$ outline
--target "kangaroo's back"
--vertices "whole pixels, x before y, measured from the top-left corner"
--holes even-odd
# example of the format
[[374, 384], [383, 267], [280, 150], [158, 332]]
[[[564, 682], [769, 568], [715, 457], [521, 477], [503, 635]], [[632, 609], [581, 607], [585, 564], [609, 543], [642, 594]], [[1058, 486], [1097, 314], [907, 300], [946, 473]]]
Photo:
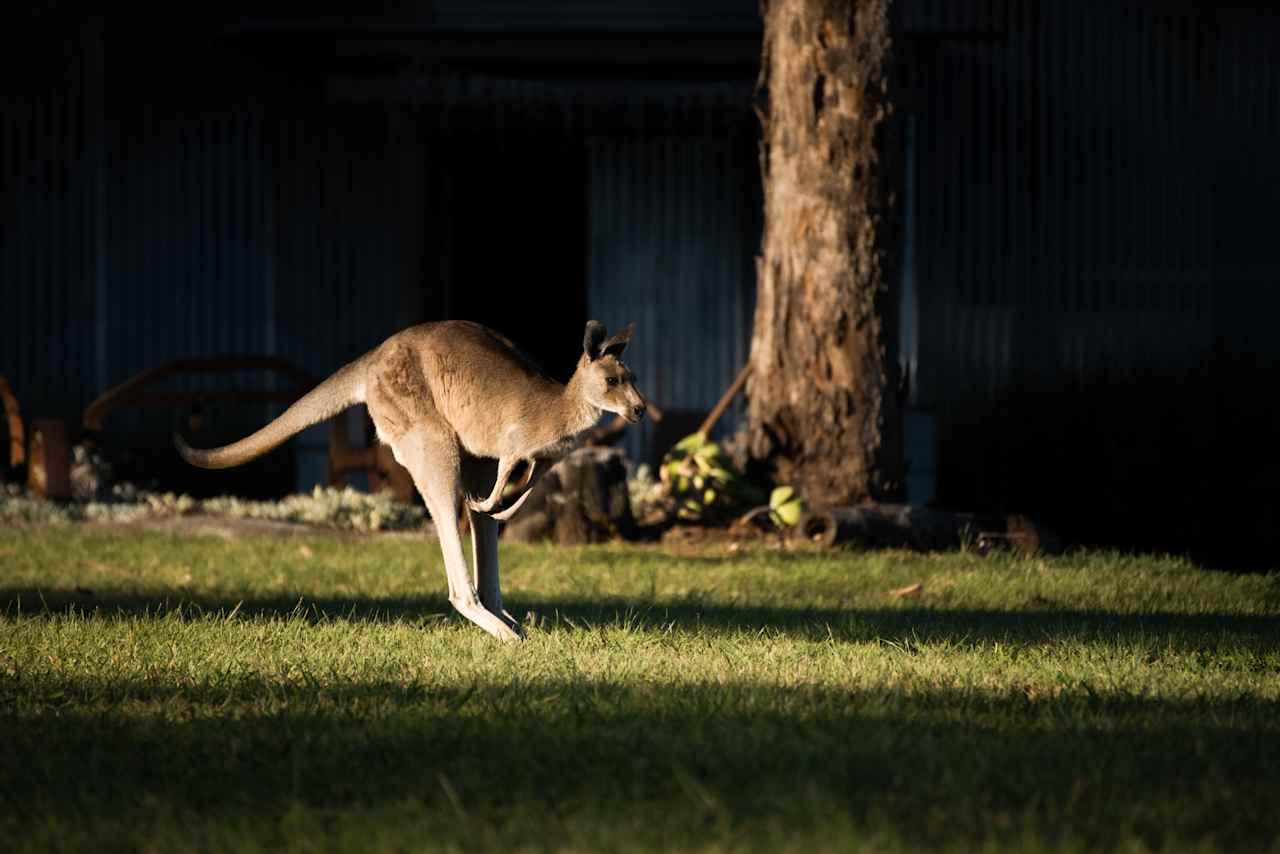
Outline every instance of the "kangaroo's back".
[[419, 418], [441, 417], [453, 429], [466, 451], [481, 456], [501, 456], [505, 446], [503, 433], [513, 425], [544, 425], [549, 432], [560, 427], [563, 388], [507, 338], [481, 325], [466, 321], [443, 321], [417, 325], [394, 335], [372, 353], [368, 373], [370, 407], [391, 410], [393, 423], [403, 420], [406, 426]]

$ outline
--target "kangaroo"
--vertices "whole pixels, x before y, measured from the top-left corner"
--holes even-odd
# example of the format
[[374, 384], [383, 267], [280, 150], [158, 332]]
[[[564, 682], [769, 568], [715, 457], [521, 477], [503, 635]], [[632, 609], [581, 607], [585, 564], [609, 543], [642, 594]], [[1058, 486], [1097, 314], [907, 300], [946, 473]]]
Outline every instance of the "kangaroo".
[[[173, 437], [179, 453], [191, 465], [213, 469], [237, 466], [268, 452], [298, 432], [359, 402], [366, 404], [379, 440], [389, 445], [396, 460], [408, 470], [434, 522], [443, 555], [451, 604], [459, 613], [502, 641], [525, 637], [519, 622], [502, 608], [497, 549], [498, 522], [511, 517], [525, 501], [542, 474], [575, 447], [606, 410], [636, 424], [645, 415], [647, 400], [635, 387], [635, 375], [619, 358], [633, 336], [634, 322], [611, 337], [602, 323], [592, 320], [586, 324], [582, 354], [567, 386], [546, 375], [507, 338], [479, 324], [459, 320], [429, 323], [405, 329], [342, 368], [289, 407], [283, 414], [250, 436], [219, 449], [193, 449], [177, 434]], [[464, 504], [470, 515], [475, 581], [470, 578], [458, 531], [459, 513]], [[504, 504], [504, 492], [520, 462], [526, 465], [513, 497]], [[484, 496], [493, 459], [496, 463], [496, 478]]]

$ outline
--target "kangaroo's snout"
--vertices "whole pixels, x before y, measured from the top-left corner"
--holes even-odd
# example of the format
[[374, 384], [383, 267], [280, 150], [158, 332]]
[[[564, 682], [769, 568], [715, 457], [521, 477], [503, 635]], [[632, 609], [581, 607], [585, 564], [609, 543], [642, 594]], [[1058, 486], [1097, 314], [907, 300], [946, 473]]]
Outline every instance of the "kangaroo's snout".
[[629, 422], [634, 424], [643, 419], [647, 409], [647, 404], [642, 402], [631, 407], [628, 419]]

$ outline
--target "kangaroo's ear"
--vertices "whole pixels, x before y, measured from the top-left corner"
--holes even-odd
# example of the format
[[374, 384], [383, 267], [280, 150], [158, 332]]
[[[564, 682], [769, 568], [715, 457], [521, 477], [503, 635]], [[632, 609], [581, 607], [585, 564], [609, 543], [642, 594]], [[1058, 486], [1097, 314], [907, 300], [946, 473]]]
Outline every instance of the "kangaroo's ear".
[[635, 322], [631, 322], [627, 326], [604, 342], [601, 348], [601, 355], [613, 355], [615, 358], [620, 356], [627, 346], [634, 333]]
[[602, 355], [602, 348], [607, 336], [607, 330], [605, 325], [595, 320], [589, 320], [586, 325], [583, 343], [584, 352], [589, 361], [594, 361]]

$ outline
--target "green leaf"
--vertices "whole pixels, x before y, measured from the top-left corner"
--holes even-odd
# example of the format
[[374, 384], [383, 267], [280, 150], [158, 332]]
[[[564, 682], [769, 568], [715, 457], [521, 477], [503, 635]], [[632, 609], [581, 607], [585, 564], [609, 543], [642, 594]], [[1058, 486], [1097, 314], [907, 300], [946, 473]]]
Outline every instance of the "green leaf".
[[775, 488], [770, 494], [769, 505], [771, 510], [770, 515], [775, 524], [790, 526], [796, 525], [807, 508], [803, 498], [799, 496], [791, 486], [783, 485]]
[[697, 432], [683, 438], [675, 445], [673, 450], [680, 451], [687, 453], [692, 453], [696, 451], [706, 443], [706, 435], [702, 433]]
[[793, 526], [798, 523], [804, 511], [804, 505], [803, 501], [797, 499], [786, 503], [774, 508], [771, 514], [775, 521], [787, 526]]

